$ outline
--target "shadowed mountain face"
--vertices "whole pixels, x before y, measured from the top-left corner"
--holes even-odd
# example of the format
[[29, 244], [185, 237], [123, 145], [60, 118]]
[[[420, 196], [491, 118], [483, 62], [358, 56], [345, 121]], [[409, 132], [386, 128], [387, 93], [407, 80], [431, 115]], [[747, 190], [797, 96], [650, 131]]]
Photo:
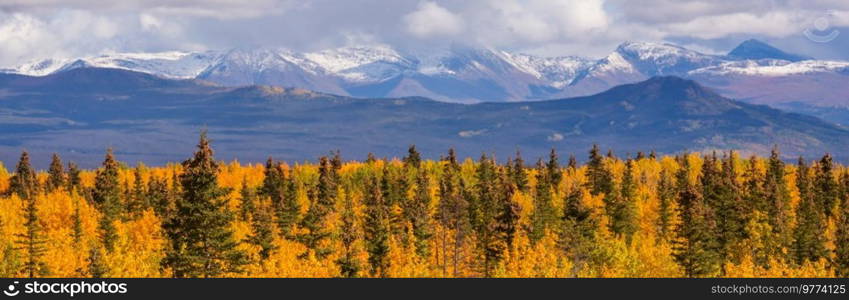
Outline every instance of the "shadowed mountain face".
[[763, 59], [776, 59], [794, 62], [813, 59], [813, 58], [805, 56], [788, 53], [758, 40], [753, 39], [749, 39], [739, 45], [728, 54], [731, 57], [739, 59], [752, 59], [756, 60]]
[[291, 161], [310, 160], [339, 148], [346, 159], [363, 159], [369, 151], [381, 156], [401, 156], [409, 144], [416, 144], [426, 157], [435, 158], [454, 146], [462, 156], [478, 156], [482, 151], [493, 152], [502, 160], [521, 148], [526, 158], [541, 156], [554, 146], [562, 153], [574, 153], [581, 157], [595, 142], [622, 155], [655, 149], [660, 153], [733, 149], [766, 154], [773, 144], [779, 144], [787, 158], [799, 155], [811, 157], [849, 147], [849, 131], [816, 118], [726, 99], [692, 81], [673, 77], [655, 77], [639, 83], [619, 86], [597, 95], [550, 101], [514, 103], [451, 104], [420, 98], [359, 99], [319, 93], [306, 90], [259, 86], [227, 88], [206, 85], [201, 81], [163, 79], [140, 73], [110, 69], [86, 68], [44, 77], [0, 75], [0, 159], [8, 166], [13, 166], [22, 148], [32, 153], [38, 166], [45, 167], [52, 151], [90, 168], [100, 163], [106, 147], [114, 147], [120, 160], [156, 164], [181, 161], [190, 155], [199, 131], [207, 127], [220, 159], [259, 162], [270, 156]]

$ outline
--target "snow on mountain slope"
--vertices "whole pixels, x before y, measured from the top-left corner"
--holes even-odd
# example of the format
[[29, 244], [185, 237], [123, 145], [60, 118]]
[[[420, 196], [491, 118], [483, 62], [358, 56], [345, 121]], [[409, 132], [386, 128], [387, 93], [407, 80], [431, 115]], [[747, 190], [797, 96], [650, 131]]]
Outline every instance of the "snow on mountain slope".
[[589, 67], [592, 63], [592, 60], [575, 56], [550, 57], [542, 57], [525, 54], [515, 54], [501, 51], [502, 55], [511, 63], [518, 68], [523, 71], [549, 83], [549, 85], [555, 88], [562, 88], [568, 85], [574, 81], [580, 72]]
[[217, 52], [212, 51], [206, 52], [186, 52], [172, 51], [170, 52], [148, 53], [115, 53], [83, 58], [71, 61], [65, 61], [63, 65], [49, 73], [83, 67], [116, 68], [149, 73], [168, 78], [175, 78], [182, 79], [195, 78], [214, 61], [221, 55]]
[[808, 60], [793, 62], [785, 60], [771, 59], [763, 59], [761, 60], [749, 60], [725, 62], [718, 65], [701, 68], [690, 71], [687, 75], [713, 75], [717, 76], [728, 75], [771, 76], [769, 77], [833, 72], [840, 73], [844, 73], [849, 72], [849, 62], [833, 61], [824, 61]]
[[722, 57], [704, 54], [671, 44], [643, 43], [626, 42], [620, 45], [615, 52], [619, 54], [634, 67], [646, 75], [652, 76], [661, 75], [670, 75], [683, 74], [690, 70], [712, 65], [724, 61]]
[[47, 59], [31, 61], [17, 66], [5, 68], [0, 68], [0, 73], [8, 73], [35, 76], [43, 76], [54, 72], [60, 69], [71, 61], [70, 59], [49, 58]]
[[414, 68], [414, 63], [391, 48], [384, 46], [379, 46], [375, 47], [346, 47], [315, 52], [305, 53], [303, 57], [319, 66], [324, 73], [341, 77], [345, 80], [353, 82], [376, 82], [383, 81], [401, 74], [410, 69]]
[[[487, 48], [475, 48], [456, 45], [439, 49], [419, 49], [402, 52], [385, 45], [353, 46], [310, 52], [297, 52], [282, 48], [239, 48], [226, 51], [138, 53], [112, 53], [75, 59], [55, 58], [35, 61], [8, 68], [0, 68], [0, 72], [39, 76], [77, 68], [95, 67], [128, 69], [169, 78], [197, 78], [228, 86], [252, 85], [257, 84], [310, 89], [322, 92], [373, 98], [380, 97], [425, 96], [445, 101], [466, 102], [535, 100], [594, 94], [618, 85], [636, 82], [657, 75], [672, 75], [698, 79], [712, 87], [734, 92], [733, 97], [747, 98], [754, 89], [739, 87], [739, 82], [754, 82], [767, 77], [802, 76], [807, 85], [801, 85], [796, 89], [841, 89], [834, 82], [849, 81], [849, 62], [813, 60], [794, 61], [783, 58], [786, 53], [759, 41], [744, 42], [728, 55], [705, 54], [672, 44], [636, 42], [623, 43], [607, 56], [597, 60], [571, 56], [547, 57], [516, 53]], [[828, 81], [828, 86], [812, 83]], [[758, 87], [758, 89], [776, 89], [780, 87]], [[748, 57], [768, 56], [757, 59]]]
[[320, 71], [319, 65], [305, 58], [300, 54], [285, 49], [271, 48], [237, 48], [224, 53], [211, 65], [198, 74], [196, 78], [210, 81], [224, 85], [231, 86], [258, 85], [270, 85], [286, 87], [297, 87], [322, 92], [335, 93], [341, 95], [348, 94], [330, 78], [325, 77]]

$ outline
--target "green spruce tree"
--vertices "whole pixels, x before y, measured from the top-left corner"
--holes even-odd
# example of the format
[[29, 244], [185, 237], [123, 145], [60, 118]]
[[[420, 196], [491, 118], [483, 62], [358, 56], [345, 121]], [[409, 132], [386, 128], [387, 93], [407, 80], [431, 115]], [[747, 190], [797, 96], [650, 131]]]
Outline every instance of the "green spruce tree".
[[243, 178], [240, 190], [240, 195], [239, 216], [242, 221], [249, 221], [253, 213], [256, 209], [256, 194], [254, 189], [248, 186], [247, 179], [248, 178], [244, 177]]
[[15, 194], [22, 199], [26, 200], [35, 197], [40, 190], [40, 185], [35, 172], [30, 163], [30, 160], [28, 152], [24, 151], [21, 155], [20, 159], [16, 167], [16, 171], [10, 179], [10, 183], [9, 190], [11, 194]]
[[416, 169], [420, 168], [421, 163], [422, 161], [420, 153], [416, 149], [415, 145], [410, 145], [407, 156], [403, 158], [403, 160], [405, 167], [410, 168], [416, 168]]
[[[442, 177], [440, 179], [439, 189], [440, 199], [438, 209], [438, 218], [441, 225], [445, 230], [442, 231], [441, 242], [441, 247], [444, 259], [441, 264], [443, 275], [448, 275], [448, 268], [449, 264], [448, 259], [450, 257], [452, 268], [452, 273], [454, 277], [459, 276], [460, 265], [462, 262], [462, 248], [465, 242], [469, 229], [469, 214], [468, 209], [469, 205], [463, 192], [464, 188], [462, 179], [460, 173], [460, 167], [453, 148], [449, 150], [448, 156], [443, 161]], [[452, 244], [452, 253], [448, 253], [448, 249], [449, 243]]]
[[327, 217], [333, 211], [337, 195], [334, 169], [327, 157], [321, 157], [319, 167], [319, 182], [316, 190], [308, 190], [308, 196], [310, 204], [306, 214], [300, 221], [299, 227], [307, 231], [297, 235], [296, 239], [307, 247], [308, 251], [301, 254], [300, 257], [304, 259], [309, 258], [310, 251], [317, 259], [323, 259], [332, 253], [332, 248], [326, 242], [331, 235], [328, 230]]
[[618, 194], [613, 197], [606, 197], [606, 199], [610, 198], [614, 201], [607, 201], [606, 206], [611, 206], [608, 210], [610, 214], [610, 230], [615, 234], [624, 237], [629, 244], [632, 237], [638, 228], [637, 220], [636, 195], [636, 184], [634, 180], [634, 161], [629, 158], [626, 162], [626, 168], [624, 172], [622, 182], [618, 189]]
[[274, 242], [274, 225], [271, 212], [270, 211], [270, 204], [263, 205], [261, 202], [259, 208], [251, 210], [251, 215], [250, 219], [251, 223], [251, 232], [245, 241], [248, 243], [256, 246], [260, 248], [259, 254], [261, 261], [264, 261], [270, 257], [279, 247]]
[[390, 208], [384, 198], [384, 194], [381, 190], [381, 186], [376, 177], [371, 176], [368, 180], [364, 193], [365, 217], [364, 223], [366, 247], [369, 256], [368, 260], [371, 267], [370, 271], [372, 276], [384, 277], [388, 277], [388, 270], [390, 263], [388, 256], [390, 250], [389, 246], [391, 225], [390, 214]]
[[24, 253], [25, 259], [22, 272], [30, 278], [49, 274], [46, 263], [42, 260], [47, 249], [47, 239], [45, 235], [44, 229], [40, 223], [36, 201], [34, 197], [26, 198], [22, 214], [25, 221], [23, 233], [16, 233], [18, 247], [15, 249]]
[[63, 165], [60, 158], [58, 154], [54, 153], [52, 156], [50, 165], [48, 171], [48, 176], [46, 184], [46, 191], [51, 192], [57, 190], [66, 186], [66, 176]]
[[344, 204], [341, 214], [341, 222], [338, 235], [344, 249], [342, 256], [335, 261], [339, 267], [341, 276], [347, 278], [353, 278], [358, 277], [362, 267], [356, 253], [355, 243], [362, 237], [357, 219], [356, 213], [354, 207], [354, 202], [349, 193], [345, 193]]
[[101, 215], [99, 222], [99, 229], [102, 246], [109, 252], [113, 251], [114, 245], [118, 238], [117, 232], [114, 223], [120, 216], [122, 210], [121, 199], [121, 188], [119, 182], [119, 164], [115, 159], [111, 148], [109, 148], [101, 168], [97, 173], [95, 180], [95, 187], [92, 195], [95, 205], [99, 208]]
[[839, 191], [839, 187], [833, 173], [834, 169], [833, 157], [829, 154], [825, 154], [821, 159], [817, 165], [814, 182], [814, 195], [816, 204], [820, 207], [827, 218], [831, 218], [837, 208]]
[[283, 194], [282, 203], [276, 207], [277, 225], [280, 234], [282, 238], [293, 239], [293, 227], [299, 222], [300, 212], [300, 205], [297, 198], [297, 185], [294, 176], [290, 175], [283, 178]]
[[686, 276], [691, 277], [709, 277], [718, 275], [721, 270], [722, 259], [720, 255], [721, 248], [716, 234], [717, 227], [713, 211], [702, 197], [701, 192], [701, 187], [690, 183], [689, 178], [690, 166], [685, 156], [682, 160], [683, 164], [676, 176], [678, 195], [677, 199], [681, 221], [675, 228], [676, 238], [673, 244], [673, 257], [683, 269]]
[[551, 175], [541, 161], [540, 159], [537, 164], [536, 187], [533, 202], [534, 209], [531, 214], [531, 218], [530, 230], [528, 236], [533, 244], [540, 240], [545, 236], [547, 230], [551, 229], [556, 219], [556, 215], [553, 204], [553, 187], [551, 186], [552, 180], [547, 177]]
[[70, 194], [75, 191], [82, 191], [82, 180], [80, 176], [81, 172], [77, 165], [72, 162], [68, 162], [67, 182], [66, 180], [67, 186], [67, 190]]
[[[846, 197], [846, 192], [844, 192], [843, 200], [840, 206], [840, 212], [838, 219], [835, 235], [834, 266], [835, 274], [839, 277], [845, 278], [849, 277], [849, 197]], [[845, 191], [849, 192], [849, 173], [844, 172], [842, 178], [842, 186]]]
[[170, 241], [170, 246], [162, 263], [164, 267], [170, 269], [174, 277], [218, 277], [228, 273], [242, 273], [242, 268], [247, 262], [247, 256], [243, 251], [237, 248], [238, 244], [233, 235], [231, 224], [236, 216], [227, 208], [227, 197], [229, 190], [218, 185], [219, 164], [215, 160], [205, 131], [201, 133], [198, 149], [193, 157], [183, 162], [183, 173], [178, 177], [182, 192], [180, 201], [177, 201], [175, 215], [163, 225], [166, 234]]
[[605, 161], [604, 157], [600, 155], [600, 150], [598, 146], [594, 144], [592, 149], [590, 151], [589, 161], [587, 164], [587, 182], [589, 190], [595, 195], [603, 194], [607, 195], [611, 194], [613, 187], [613, 177], [609, 170], [605, 167]]
[[516, 150], [516, 157], [509, 162], [509, 175], [513, 183], [519, 191], [523, 192], [527, 192], [529, 188], [528, 177], [522, 157], [520, 151]]
[[800, 157], [797, 168], [797, 187], [799, 191], [800, 201], [796, 210], [796, 216], [797, 224], [793, 232], [793, 252], [797, 263], [801, 264], [807, 261], [816, 261], [826, 256], [825, 239], [825, 229], [824, 214], [822, 209], [816, 201], [815, 188], [809, 175], [809, 168], [805, 163], [804, 159]]

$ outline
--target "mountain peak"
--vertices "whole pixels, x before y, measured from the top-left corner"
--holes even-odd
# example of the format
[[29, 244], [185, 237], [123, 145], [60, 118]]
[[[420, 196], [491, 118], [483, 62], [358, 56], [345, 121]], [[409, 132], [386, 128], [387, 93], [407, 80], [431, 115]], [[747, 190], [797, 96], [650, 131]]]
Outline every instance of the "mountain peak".
[[727, 56], [740, 59], [779, 59], [794, 62], [813, 59], [811, 57], [784, 52], [784, 51], [766, 43], [756, 39], [748, 39], [729, 52]]
[[676, 76], [654, 76], [644, 81], [632, 84], [635, 86], [642, 89], [659, 91], [664, 93], [671, 92], [677, 92], [688, 91], [695, 92], [699, 94], [713, 94], [713, 92], [696, 82], [696, 81]]
[[720, 113], [736, 107], [733, 101], [723, 97], [718, 94], [694, 81], [675, 76], [654, 76], [644, 81], [632, 84], [628, 84], [616, 87], [602, 94], [611, 95], [610, 99], [617, 101], [627, 101], [632, 104], [665, 109], [670, 109], [674, 107], [685, 113], [710, 114]]

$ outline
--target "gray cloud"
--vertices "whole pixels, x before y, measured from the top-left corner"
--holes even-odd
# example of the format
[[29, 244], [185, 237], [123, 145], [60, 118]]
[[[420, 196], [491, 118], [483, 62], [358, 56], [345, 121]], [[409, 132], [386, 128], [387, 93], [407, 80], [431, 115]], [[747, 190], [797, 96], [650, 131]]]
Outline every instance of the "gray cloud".
[[678, 0], [404, 0], [393, 1], [361, 0], [340, 1], [328, 0], [191, 0], [181, 1], [159, 0], [4, 0], [0, 5], [0, 65], [16, 64], [25, 60], [50, 56], [79, 56], [111, 51], [151, 51], [217, 49], [245, 46], [280, 46], [301, 50], [312, 50], [352, 44], [382, 43], [404, 48], [440, 47], [453, 43], [475, 44], [548, 55], [576, 54], [595, 57], [604, 55], [624, 40], [655, 41], [681, 41], [705, 51], [724, 51], [728, 45], [751, 36], [768, 39], [793, 49], [840, 55], [834, 48], [846, 43], [807, 45], [800, 32], [827, 13], [832, 27], [849, 26], [849, 3], [841, 0], [759, 0], [747, 1], [725, 0], [712, 1]]

